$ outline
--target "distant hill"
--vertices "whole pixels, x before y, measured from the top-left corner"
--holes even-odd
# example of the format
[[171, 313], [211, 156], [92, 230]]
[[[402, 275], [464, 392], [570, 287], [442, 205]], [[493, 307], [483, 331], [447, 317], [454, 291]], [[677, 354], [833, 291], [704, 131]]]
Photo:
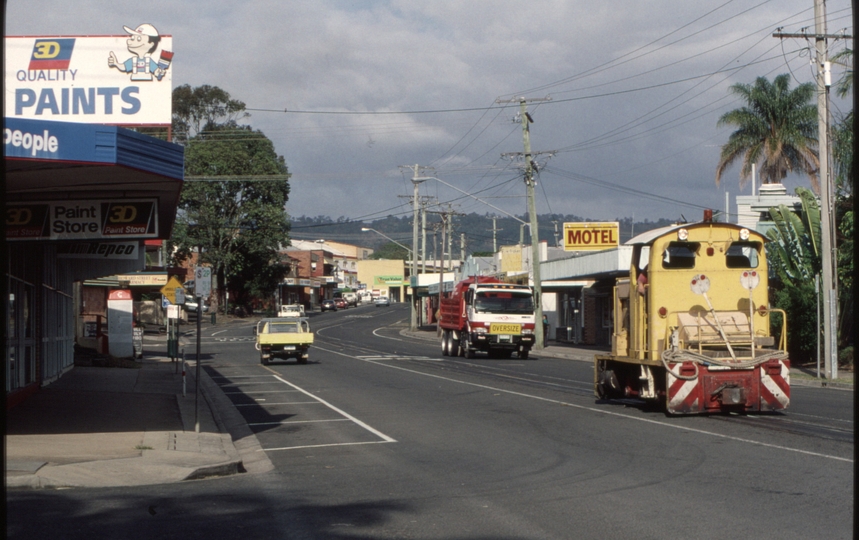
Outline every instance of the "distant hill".
[[[370, 222], [352, 221], [342, 217], [335, 220], [326, 216], [310, 216], [291, 217], [291, 238], [311, 241], [320, 239], [358, 245], [374, 249], [391, 242], [383, 236], [372, 231], [362, 232], [361, 228], [371, 228], [407, 246], [412, 246], [412, 216], [390, 216]], [[455, 216], [452, 220], [453, 237], [452, 242], [454, 253], [460, 250], [461, 233], [465, 233], [466, 254], [493, 251], [493, 215], [472, 213]], [[539, 239], [548, 241], [551, 247], [562, 241], [563, 223], [589, 221], [574, 215], [539, 215]], [[509, 217], [495, 217], [495, 243], [498, 247], [520, 243], [520, 223]], [[663, 219], [656, 221], [633, 222], [629, 217], [606, 221], [619, 221], [621, 243], [629, 240], [633, 235], [672, 224], [673, 220]], [[434, 230], [438, 229], [435, 242], [441, 242], [440, 219], [437, 215], [427, 215], [427, 256], [432, 257], [434, 244], [433, 239]], [[525, 244], [530, 243], [530, 232], [526, 226], [524, 230]], [[528, 221], [527, 216], [521, 216], [522, 221]]]

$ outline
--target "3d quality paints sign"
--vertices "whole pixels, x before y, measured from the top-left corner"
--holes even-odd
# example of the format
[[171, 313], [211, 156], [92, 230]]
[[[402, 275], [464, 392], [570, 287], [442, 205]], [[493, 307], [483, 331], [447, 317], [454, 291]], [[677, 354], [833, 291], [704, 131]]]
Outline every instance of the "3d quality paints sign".
[[157, 222], [157, 202], [152, 200], [93, 201], [65, 201], [21, 204], [11, 203], [6, 205], [6, 239], [10, 241], [18, 240], [137, 239], [158, 237]]
[[172, 70], [172, 36], [160, 34], [151, 24], [141, 24], [135, 28], [123, 27], [125, 34], [116, 36], [13, 36], [5, 37], [5, 81], [6, 89], [4, 115], [8, 118], [26, 118], [72, 122], [124, 125], [132, 124], [169, 125], [171, 120]]
[[603, 250], [617, 247], [619, 244], [619, 222], [578, 222], [576, 223], [564, 223], [564, 247], [565, 251], [590, 251]]

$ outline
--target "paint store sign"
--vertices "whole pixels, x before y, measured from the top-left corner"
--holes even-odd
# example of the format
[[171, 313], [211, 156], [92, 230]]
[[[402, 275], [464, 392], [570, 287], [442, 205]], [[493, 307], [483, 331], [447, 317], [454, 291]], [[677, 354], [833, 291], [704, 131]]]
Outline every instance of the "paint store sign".
[[62, 240], [140, 238], [157, 238], [157, 203], [153, 200], [129, 200], [127, 201], [99, 201], [75, 203], [70, 201], [27, 204], [7, 204], [6, 209], [6, 240]]

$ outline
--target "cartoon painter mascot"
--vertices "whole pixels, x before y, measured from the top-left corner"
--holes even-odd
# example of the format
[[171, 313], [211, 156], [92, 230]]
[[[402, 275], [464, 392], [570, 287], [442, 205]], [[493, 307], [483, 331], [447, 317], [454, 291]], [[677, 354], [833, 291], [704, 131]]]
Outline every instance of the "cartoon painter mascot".
[[157, 63], [151, 56], [159, 45], [161, 38], [154, 26], [145, 22], [134, 29], [123, 25], [124, 29], [130, 36], [127, 42], [127, 48], [134, 56], [121, 64], [112, 50], [109, 55], [108, 66], [117, 68], [120, 72], [131, 73], [131, 81], [153, 81], [153, 76], [160, 81], [169, 67], [173, 54], [172, 52], [162, 50], [160, 59]]

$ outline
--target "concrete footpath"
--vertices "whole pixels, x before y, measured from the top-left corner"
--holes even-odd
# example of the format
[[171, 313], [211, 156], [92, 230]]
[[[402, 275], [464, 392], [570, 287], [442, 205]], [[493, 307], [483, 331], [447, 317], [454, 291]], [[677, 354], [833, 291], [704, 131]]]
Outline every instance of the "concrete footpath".
[[199, 399], [196, 394], [194, 360], [189, 361], [183, 381], [181, 361], [175, 362], [166, 357], [166, 338], [146, 335], [144, 339], [144, 358], [136, 362], [125, 360], [121, 365], [130, 367], [75, 367], [56, 381], [38, 391], [6, 414], [6, 484], [8, 489], [21, 488], [102, 487], [157, 484], [248, 472], [264, 472], [274, 468], [239, 412], [207, 374], [201, 370]]

